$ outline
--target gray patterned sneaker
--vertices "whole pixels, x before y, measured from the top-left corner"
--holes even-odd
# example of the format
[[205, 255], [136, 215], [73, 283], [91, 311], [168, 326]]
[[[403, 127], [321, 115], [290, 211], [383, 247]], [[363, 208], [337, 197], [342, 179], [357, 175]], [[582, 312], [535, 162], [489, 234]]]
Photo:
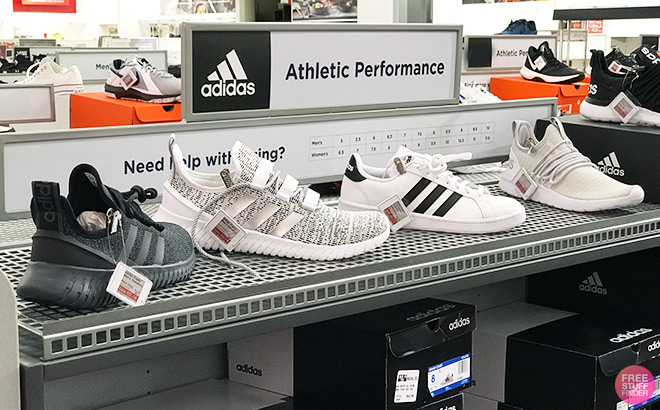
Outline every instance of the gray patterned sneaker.
[[273, 171], [273, 163], [261, 158], [240, 142], [235, 143], [232, 149], [233, 171], [224, 170], [218, 174], [208, 174], [191, 171], [184, 165], [182, 152], [171, 137], [170, 142], [170, 151], [173, 161], [172, 173], [169, 181], [164, 183], [163, 202], [153, 219], [177, 223], [193, 233], [197, 243], [205, 249], [221, 249], [313, 260], [326, 260], [346, 258], [366, 252], [380, 245], [388, 238], [390, 229], [386, 217], [379, 212], [346, 212], [327, 207], [322, 202], [318, 193], [308, 188], [300, 187], [297, 180], [289, 175], [285, 177]]
[[171, 103], [181, 100], [181, 80], [165, 71], [158, 69], [149, 63], [146, 59], [135, 56], [133, 59], [124, 61], [120, 59], [114, 60], [110, 68], [104, 89], [107, 97], [140, 101], [152, 103]]
[[101, 308], [114, 303], [118, 300], [105, 291], [117, 262], [124, 262], [151, 280], [155, 290], [188, 278], [194, 266], [195, 257], [193, 243], [188, 233], [177, 225], [156, 223], [145, 214], [135, 200], [142, 201], [156, 197], [156, 191], [152, 188], [145, 190], [137, 186], [124, 193], [103, 185], [97, 171], [91, 165], [80, 164], [71, 172], [69, 183], [69, 194], [67, 198], [60, 196], [59, 184], [52, 182], [32, 181], [31, 214], [37, 229], [32, 239], [31, 260], [23, 277], [17, 287], [17, 295], [27, 300], [79, 309]]

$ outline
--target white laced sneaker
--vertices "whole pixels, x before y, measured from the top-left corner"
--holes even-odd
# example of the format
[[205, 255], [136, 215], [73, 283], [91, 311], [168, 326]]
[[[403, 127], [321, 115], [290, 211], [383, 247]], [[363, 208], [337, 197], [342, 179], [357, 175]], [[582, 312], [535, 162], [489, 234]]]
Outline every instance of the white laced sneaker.
[[483, 87], [477, 84], [473, 81], [471, 85], [467, 85], [461, 82], [460, 88], [459, 99], [460, 104], [486, 103], [501, 102], [502, 100], [488, 91]]
[[[234, 169], [212, 174], [190, 171], [183, 162], [183, 154], [172, 136], [170, 144], [173, 166], [170, 180], [164, 183], [163, 200], [153, 220], [174, 222], [186, 228], [191, 234], [198, 245], [205, 249], [221, 249], [313, 260], [326, 260], [347, 258], [373, 249], [381, 244], [388, 238], [390, 230], [386, 217], [378, 212], [346, 212], [324, 206], [318, 193], [308, 188], [301, 187], [296, 179], [288, 175], [282, 177], [278, 171], [273, 171], [273, 163], [257, 156], [254, 151], [239, 142], [235, 143], [230, 154]], [[211, 229], [204, 229], [207, 223]]]
[[525, 219], [525, 209], [518, 201], [502, 196], [491, 195], [484, 186], [473, 184], [455, 175], [447, 169], [447, 162], [471, 159], [471, 153], [444, 155], [437, 154], [433, 156], [414, 152], [402, 146], [388, 162], [385, 168], [378, 168], [365, 165], [357, 153], [350, 158], [342, 183], [338, 209], [351, 210], [381, 210], [395, 197], [408, 211], [413, 219], [404, 228], [460, 233], [488, 233], [508, 230], [523, 223]]
[[566, 210], [588, 212], [617, 208], [642, 203], [644, 196], [644, 190], [638, 185], [626, 185], [600, 172], [592, 162], [575, 148], [558, 118], [552, 118], [551, 123], [546, 129], [544, 137], [540, 140], [535, 136], [531, 125], [525, 121], [514, 121], [513, 126], [514, 137], [508, 162], [499, 183], [502, 190], [513, 196], [538, 202]]
[[146, 59], [135, 56], [131, 59], [125, 60], [118, 59], [114, 60], [109, 71], [104, 88], [106, 96], [113, 98], [132, 100], [154, 103], [171, 103], [181, 100], [181, 80], [168, 73], [153, 66]]
[[77, 66], [72, 66], [68, 68], [63, 67], [56, 63], [50, 57], [46, 57], [35, 63], [27, 70], [25, 79], [15, 83], [18, 84], [54, 84], [54, 95], [67, 95], [73, 93], [78, 93], [83, 92], [83, 81], [81, 75]]

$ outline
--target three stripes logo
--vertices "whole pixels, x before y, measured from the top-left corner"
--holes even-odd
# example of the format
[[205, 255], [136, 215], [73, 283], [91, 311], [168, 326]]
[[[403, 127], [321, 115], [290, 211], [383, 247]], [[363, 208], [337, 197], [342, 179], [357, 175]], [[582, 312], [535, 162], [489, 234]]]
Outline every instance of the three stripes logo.
[[588, 292], [603, 295], [607, 295], [607, 290], [604, 286], [599, 276], [598, 272], [594, 272], [582, 282], [579, 286], [580, 291]]
[[425, 178], [421, 178], [405, 195], [402, 199], [404, 205], [413, 212], [423, 214], [444, 217], [450, 210], [460, 199], [462, 195], [448, 189], [441, 185], [436, 184]]
[[207, 79], [210, 83], [203, 84], [201, 88], [201, 93], [203, 97], [219, 97], [252, 96], [257, 91], [254, 82], [249, 81], [242, 64], [235, 49], [226, 54], [226, 59], [219, 63], [213, 72], [208, 75]]
[[608, 175], [621, 176], [625, 176], [625, 170], [621, 167], [616, 155], [615, 152], [611, 152], [605, 157], [597, 163], [599, 170], [603, 173]]

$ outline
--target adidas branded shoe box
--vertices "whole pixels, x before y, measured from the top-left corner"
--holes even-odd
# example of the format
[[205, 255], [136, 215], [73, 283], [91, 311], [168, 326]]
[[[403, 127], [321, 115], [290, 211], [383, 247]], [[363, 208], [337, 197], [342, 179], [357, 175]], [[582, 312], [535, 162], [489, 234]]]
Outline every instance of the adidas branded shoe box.
[[[623, 183], [640, 185], [645, 191], [645, 202], [660, 203], [660, 173], [656, 172], [658, 168], [658, 153], [660, 153], [660, 127], [630, 126], [588, 120], [580, 115], [562, 116], [561, 120], [567, 134], [581, 153], [590, 158], [593, 163], [597, 165], [600, 171]], [[549, 120], [538, 120], [535, 131], [537, 135], [543, 135], [548, 124]]]
[[[640, 365], [649, 370], [656, 378], [656, 383], [660, 382], [660, 349], [652, 348], [660, 343], [660, 328], [636, 321], [624, 322], [601, 316], [576, 315], [535, 327], [509, 336], [507, 343], [507, 352], [505, 389], [506, 403], [523, 409], [542, 410], [578, 410], [629, 409], [616, 393], [615, 381], [620, 371], [631, 365]], [[656, 395], [650, 401], [660, 400], [660, 395]]]
[[227, 343], [228, 361], [228, 374], [229, 380], [289, 396], [293, 396], [293, 328], [285, 330], [229, 342]]
[[294, 372], [294, 397], [297, 410], [346, 409], [391, 409], [410, 410], [451, 409], [452, 405], [440, 406], [438, 402], [463, 390], [471, 385], [471, 373], [472, 333], [476, 325], [475, 306], [435, 299], [424, 299], [408, 303], [301, 327], [295, 329]]
[[590, 262], [529, 276], [527, 280], [527, 302], [581, 313], [604, 314], [610, 317], [628, 318], [641, 316], [644, 320], [660, 325], [660, 301], [657, 296], [660, 285], [660, 276], [657, 271], [660, 264], [660, 253], [657, 248]]
[[523, 303], [514, 303], [479, 312], [479, 326], [473, 334], [473, 372], [475, 384], [471, 389], [469, 393], [500, 402], [505, 402], [505, 389], [506, 357], [508, 346], [508, 338], [514, 334], [553, 321], [574, 315], [574, 313]]

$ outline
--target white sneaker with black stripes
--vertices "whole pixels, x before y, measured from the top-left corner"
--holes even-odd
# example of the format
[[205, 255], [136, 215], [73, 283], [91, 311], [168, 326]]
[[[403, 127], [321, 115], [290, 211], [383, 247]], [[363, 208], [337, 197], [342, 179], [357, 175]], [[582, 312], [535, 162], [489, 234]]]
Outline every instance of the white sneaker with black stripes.
[[173, 165], [170, 180], [164, 183], [163, 201], [154, 217], [158, 221], [167, 221], [177, 223], [192, 233], [197, 244], [206, 249], [220, 249], [313, 260], [327, 260], [347, 258], [372, 250], [383, 243], [388, 238], [390, 230], [386, 217], [378, 212], [346, 212], [324, 206], [318, 193], [308, 188], [301, 187], [296, 179], [288, 175], [281, 177], [279, 171], [273, 171], [274, 164], [257, 156], [255, 152], [240, 142], [234, 144], [230, 155], [235, 170], [211, 174], [189, 170], [184, 163], [182, 152], [172, 137], [169, 142]]
[[173, 103], [181, 100], [181, 80], [168, 73], [153, 66], [146, 59], [135, 56], [131, 59], [125, 60], [118, 59], [114, 60], [110, 67], [104, 88], [105, 95], [112, 98], [140, 101], [151, 103]]
[[457, 233], [488, 233], [508, 230], [522, 224], [525, 219], [525, 208], [517, 201], [507, 197], [491, 195], [484, 186], [475, 185], [460, 178], [447, 169], [447, 162], [471, 159], [471, 153], [444, 155], [437, 154], [433, 156], [414, 152], [402, 146], [388, 162], [386, 168], [376, 168], [364, 164], [359, 154], [355, 154], [350, 158], [342, 183], [338, 209], [347, 210], [378, 210], [397, 198], [413, 219], [404, 228]]

